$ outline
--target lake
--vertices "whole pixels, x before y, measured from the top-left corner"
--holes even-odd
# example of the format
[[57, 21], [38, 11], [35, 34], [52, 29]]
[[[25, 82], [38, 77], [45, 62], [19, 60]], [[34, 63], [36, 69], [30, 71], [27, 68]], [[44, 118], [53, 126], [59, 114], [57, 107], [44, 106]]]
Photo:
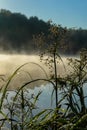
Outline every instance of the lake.
[[[13, 90], [15, 90], [19, 88], [25, 83], [32, 80], [36, 79], [43, 78], [47, 79], [47, 76], [49, 76], [50, 70], [49, 71], [48, 66], [45, 65], [44, 62], [40, 62], [40, 57], [36, 55], [12, 55], [6, 54], [8, 55], [2, 54], [0, 54], [0, 87], [5, 86], [9, 78], [14, 72], [17, 68], [26, 63], [29, 63], [25, 65], [17, 72], [17, 73], [13, 78], [8, 86], [8, 88], [6, 89], [10, 90], [10, 96], [14, 95], [13, 92]], [[53, 96], [53, 101], [51, 104], [51, 95], [53, 90], [53, 86], [46, 82], [42, 81], [40, 82], [36, 82], [28, 85], [29, 93], [30, 95], [33, 94], [37, 95], [39, 91], [43, 91], [42, 92], [40, 95], [40, 97], [37, 103], [37, 106], [39, 106], [41, 110], [45, 108], [54, 108], [55, 106], [55, 96]], [[63, 74], [67, 72], [65, 71], [62, 63], [60, 61], [60, 64], [58, 64], [58, 74], [62, 75]], [[66, 64], [66, 59], [67, 58], [63, 57], [64, 64]]]
[[[8, 55], [1, 54], [0, 57], [0, 86], [2, 86], [6, 80], [10, 77], [17, 68], [26, 63], [28, 63], [22, 67], [18, 72], [11, 82], [10, 86], [9, 84], [9, 89], [15, 89], [19, 87], [24, 83], [31, 80], [39, 78], [47, 78], [47, 76], [49, 76], [50, 71], [48, 66], [45, 65], [44, 62], [40, 62], [40, 57], [35, 55], [12, 55], [6, 54]], [[66, 71], [65, 71], [62, 63], [60, 62], [58, 65], [58, 75], [61, 75], [66, 73]], [[33, 88], [37, 85], [37, 86], [40, 84], [36, 83], [34, 85], [34, 83], [30, 86], [28, 87]], [[64, 64], [66, 64], [66, 59], [67, 58], [63, 57]], [[42, 85], [42, 82], [41, 83]]]

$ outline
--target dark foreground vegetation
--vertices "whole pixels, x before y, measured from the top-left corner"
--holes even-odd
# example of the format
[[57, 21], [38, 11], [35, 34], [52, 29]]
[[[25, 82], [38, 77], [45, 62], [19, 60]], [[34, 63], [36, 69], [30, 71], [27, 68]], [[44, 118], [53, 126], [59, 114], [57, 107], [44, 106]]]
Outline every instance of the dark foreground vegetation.
[[[48, 60], [47, 61], [48, 66], [52, 65], [51, 68], [51, 76], [43, 79], [38, 79], [32, 80], [32, 79], [21, 86], [17, 90], [13, 90], [14, 94], [10, 99], [8, 93], [9, 93], [8, 89], [11, 82], [17, 74], [25, 64], [21, 66], [10, 76], [9, 80], [5, 81], [5, 86], [1, 88], [0, 93], [1, 93], [0, 106], [0, 116], [3, 115], [0, 118], [0, 129], [4, 127], [8, 127], [11, 130], [86, 130], [87, 128], [87, 96], [85, 92], [87, 88], [87, 50], [85, 49], [80, 53], [80, 57], [76, 59], [70, 58], [72, 59], [67, 59], [68, 61], [68, 66], [71, 67], [71, 71], [66, 76], [62, 77], [58, 76], [57, 73], [57, 69], [56, 67], [58, 58], [54, 56], [56, 55], [55, 51], [51, 54], [53, 55], [50, 60], [48, 59], [44, 60], [44, 61]], [[27, 87], [28, 87], [34, 82], [40, 81], [40, 80], [44, 81], [50, 84], [52, 84], [53, 88], [52, 96], [55, 95], [55, 108], [53, 109], [45, 109], [35, 114], [33, 113], [35, 109], [38, 109], [36, 105], [37, 102], [39, 98], [40, 92], [36, 95], [30, 95], [28, 90]], [[60, 96], [58, 93], [61, 89], [61, 99], [58, 97]], [[5, 80], [2, 78], [1, 76], [1, 80]], [[3, 110], [3, 109], [5, 109], [5, 114]], [[62, 60], [59, 56], [60, 60]]]
[[[20, 52], [20, 53], [24, 52], [28, 53], [28, 54], [37, 52], [39, 50], [36, 46], [33, 41], [33, 37], [34, 35], [38, 35], [42, 33], [46, 36], [49, 37], [50, 29], [53, 25], [54, 24], [50, 22], [52, 21], [48, 21], [46, 22], [42, 20], [35, 16], [33, 17], [28, 18], [24, 15], [20, 13], [13, 13], [7, 10], [2, 9], [1, 11], [0, 9], [0, 51], [3, 52], [8, 52], [12, 53], [16, 52], [16, 53]], [[70, 29], [59, 26], [60, 27], [66, 31], [67, 31], [66, 35], [65, 36], [66, 41], [62, 41], [67, 47], [67, 49], [65, 50], [62, 49], [62, 53], [69, 54], [76, 54], [83, 48], [87, 48], [87, 30], [84, 30], [80, 28], [78, 29], [72, 28]], [[49, 46], [50, 42], [49, 44], [48, 39], [46, 39], [46, 43], [40, 51], [45, 50], [46, 47]], [[60, 51], [61, 53], [61, 50]]]

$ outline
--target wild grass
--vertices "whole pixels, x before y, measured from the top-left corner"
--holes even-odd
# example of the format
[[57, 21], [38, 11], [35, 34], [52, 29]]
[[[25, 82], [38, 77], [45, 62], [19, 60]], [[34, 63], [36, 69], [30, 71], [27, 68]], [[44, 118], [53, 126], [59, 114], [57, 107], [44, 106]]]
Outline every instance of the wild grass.
[[[52, 68], [53, 66], [54, 75], [50, 77], [47, 76], [46, 72], [41, 66], [37, 64], [43, 71], [46, 75], [46, 78], [36, 79], [31, 78], [31, 80], [27, 82], [20, 86], [18, 90], [14, 90], [14, 95], [9, 101], [8, 94], [8, 87], [11, 81], [21, 68], [27, 64], [29, 63], [27, 63], [21, 66], [17, 69], [15, 71], [11, 76], [7, 82], [4, 88], [1, 88], [0, 93], [1, 93], [0, 106], [0, 114], [4, 117], [0, 119], [0, 130], [3, 126], [7, 127], [11, 130], [83, 130], [81, 129], [86, 130], [87, 128], [87, 111], [86, 100], [87, 96], [84, 92], [84, 88], [87, 84], [87, 50], [83, 50], [80, 54], [80, 58], [76, 59], [70, 58], [72, 59], [68, 59], [68, 65], [72, 68], [68, 75], [64, 77], [60, 77], [58, 76], [57, 67], [57, 61], [56, 52], [54, 49], [53, 54], [53, 60], [49, 61], [48, 60], [49, 65], [53, 65]], [[33, 114], [33, 110], [37, 109], [37, 108], [36, 104], [42, 92], [40, 92], [36, 95], [30, 96], [29, 91], [27, 91], [27, 85], [29, 85], [33, 83], [34, 82], [41, 81], [41, 80], [45, 82], [51, 83], [54, 89], [51, 95], [55, 94], [55, 108], [51, 109], [45, 109], [37, 114]], [[58, 96], [59, 88], [61, 91], [61, 95], [62, 93], [61, 99], [58, 98], [59, 94]], [[67, 106], [64, 108], [62, 108], [62, 104], [63, 105]], [[4, 114], [3, 108], [7, 111]], [[61, 101], [66, 100], [63, 102]]]

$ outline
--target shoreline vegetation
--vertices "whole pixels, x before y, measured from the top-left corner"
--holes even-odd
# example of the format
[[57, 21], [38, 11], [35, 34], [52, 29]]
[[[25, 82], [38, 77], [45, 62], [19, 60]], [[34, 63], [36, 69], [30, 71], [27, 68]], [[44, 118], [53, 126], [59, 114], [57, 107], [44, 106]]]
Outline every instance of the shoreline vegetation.
[[[28, 130], [28, 129], [32, 130], [36, 129], [37, 130], [50, 130], [48, 129], [55, 130], [85, 130], [87, 126], [87, 119], [86, 121], [87, 116], [86, 95], [84, 95], [84, 86], [87, 86], [87, 68], [86, 70], [87, 64], [87, 50], [84, 50], [84, 51], [80, 53], [80, 58], [74, 58], [76, 59], [70, 58], [68, 60], [68, 65], [71, 66], [72, 70], [69, 74], [64, 77], [57, 76], [57, 89], [56, 88], [55, 77], [37, 78], [35, 80], [31, 79], [31, 80], [21, 85], [17, 90], [12, 90], [15, 94], [9, 101], [7, 89], [9, 85], [14, 78], [23, 66], [27, 65], [25, 64], [24, 64], [15, 70], [13, 74], [12, 74], [4, 87], [0, 90], [2, 94], [1, 93], [0, 108], [0, 114], [3, 118], [0, 119], [1, 127], [6, 127], [6, 123], [9, 129], [14, 130]], [[33, 115], [33, 110], [38, 109], [36, 104], [39, 99], [40, 101], [39, 97], [42, 92], [40, 92], [36, 95], [29, 95], [28, 91], [27, 90], [27, 85], [29, 85], [40, 80], [42, 80], [52, 84], [53, 86], [53, 91], [51, 97], [52, 98], [54, 93], [55, 97], [55, 108], [51, 109], [45, 109], [40, 112], [36, 113], [38, 114]], [[60, 100], [59, 98], [58, 92], [60, 88], [61, 92], [62, 95]], [[3, 109], [7, 109], [7, 113], [3, 113]], [[67, 106], [64, 108], [60, 107], [63, 105]], [[56, 91], [57, 91], [57, 95], [58, 97], [56, 97]], [[54, 61], [50, 63], [54, 64]], [[56, 70], [53, 68], [49, 68], [51, 69]], [[65, 100], [68, 102], [63, 102]], [[44, 62], [44, 61], [45, 60], [41, 61]], [[44, 72], [45, 74], [45, 69]]]

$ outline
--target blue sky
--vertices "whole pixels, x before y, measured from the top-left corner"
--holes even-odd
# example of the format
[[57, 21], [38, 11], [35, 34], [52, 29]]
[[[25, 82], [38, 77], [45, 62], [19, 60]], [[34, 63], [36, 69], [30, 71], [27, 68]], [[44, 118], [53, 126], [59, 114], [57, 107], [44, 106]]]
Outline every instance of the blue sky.
[[0, 0], [0, 9], [3, 8], [3, 9], [7, 9], [13, 12], [19, 12], [24, 14], [28, 17], [33, 16], [37, 16], [37, 17], [46, 21], [48, 21], [50, 18], [53, 22], [54, 23], [63, 25], [61, 26], [66, 26], [71, 28], [73, 27], [77, 28], [81, 27], [82, 28], [87, 29], [87, 0]]

